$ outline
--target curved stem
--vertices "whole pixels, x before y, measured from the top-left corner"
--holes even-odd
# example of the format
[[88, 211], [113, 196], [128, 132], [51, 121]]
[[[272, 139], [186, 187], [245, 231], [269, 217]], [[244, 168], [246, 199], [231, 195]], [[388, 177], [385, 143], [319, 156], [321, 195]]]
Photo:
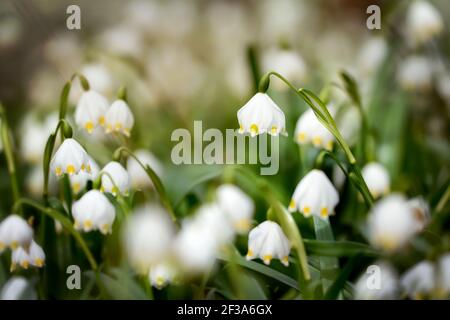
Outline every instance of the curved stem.
[[14, 206], [15, 208], [19, 206], [27, 205], [34, 208], [48, 216], [60, 222], [63, 227], [73, 236], [80, 246], [92, 268], [95, 272], [97, 270], [98, 266], [93, 256], [86, 243], [80, 234], [75, 229], [68, 218], [60, 213], [59, 211], [52, 208], [46, 208], [36, 201], [31, 199], [21, 198], [15, 202]]

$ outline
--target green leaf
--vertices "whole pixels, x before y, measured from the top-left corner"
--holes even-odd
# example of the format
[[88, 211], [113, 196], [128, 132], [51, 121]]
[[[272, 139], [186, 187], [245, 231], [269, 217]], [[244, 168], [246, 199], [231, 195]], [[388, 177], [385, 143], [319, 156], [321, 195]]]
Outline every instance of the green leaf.
[[350, 275], [351, 272], [359, 259], [360, 255], [356, 255], [349, 259], [349, 260], [338, 276], [333, 283], [329, 288], [324, 297], [324, 299], [329, 300], [333, 300], [338, 298], [339, 294], [344, 288], [347, 280]]
[[375, 257], [381, 255], [378, 251], [365, 244], [355, 242], [347, 241], [324, 241], [320, 240], [304, 239], [304, 243], [307, 251], [310, 255], [322, 256], [335, 257], [343, 257], [345, 256], [350, 257], [359, 254], [367, 256]]

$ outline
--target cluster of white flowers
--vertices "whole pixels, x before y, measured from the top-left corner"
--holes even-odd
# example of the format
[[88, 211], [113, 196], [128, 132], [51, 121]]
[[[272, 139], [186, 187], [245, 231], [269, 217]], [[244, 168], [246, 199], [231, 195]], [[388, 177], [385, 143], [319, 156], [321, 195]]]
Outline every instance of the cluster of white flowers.
[[45, 263], [45, 254], [41, 247], [33, 240], [33, 230], [24, 219], [17, 215], [11, 214], [0, 223], [0, 253], [7, 248], [12, 249], [12, 254], [11, 271], [13, 271], [19, 266], [27, 270], [30, 266], [39, 267], [43, 267]]

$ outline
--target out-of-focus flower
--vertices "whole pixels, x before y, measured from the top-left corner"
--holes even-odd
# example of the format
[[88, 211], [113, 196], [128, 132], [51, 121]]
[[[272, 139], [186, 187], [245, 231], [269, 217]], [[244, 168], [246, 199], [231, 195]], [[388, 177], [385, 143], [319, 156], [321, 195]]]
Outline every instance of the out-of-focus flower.
[[300, 212], [306, 217], [313, 215], [326, 220], [330, 214], [334, 214], [334, 209], [339, 201], [339, 196], [337, 191], [326, 175], [320, 170], [315, 169], [309, 172], [298, 184], [295, 190], [289, 205], [289, 211], [293, 212], [298, 210]]
[[217, 192], [217, 202], [219, 206], [222, 211], [230, 220], [235, 230], [239, 233], [245, 233], [250, 229], [254, 211], [254, 204], [251, 198], [250, 198], [242, 191], [237, 187], [233, 185], [229, 184], [225, 184], [218, 187]]
[[83, 129], [90, 134], [91, 134], [98, 125], [103, 126], [105, 123], [105, 114], [108, 109], [108, 103], [107, 99], [97, 92], [92, 90], [87, 91], [83, 92], [75, 110], [75, 121], [79, 128]]
[[372, 245], [387, 251], [394, 251], [404, 246], [412, 237], [416, 233], [417, 225], [410, 206], [407, 201], [403, 196], [396, 194], [392, 194], [380, 200], [375, 204], [370, 213], [368, 219], [368, 225], [369, 239]]
[[360, 71], [363, 76], [370, 76], [376, 71], [383, 61], [387, 53], [388, 48], [385, 40], [381, 37], [372, 37], [364, 43], [358, 54], [358, 66]]
[[72, 138], [67, 138], [69, 139], [65, 139], [59, 148], [55, 153], [51, 161], [51, 169], [57, 177], [67, 174], [70, 176], [76, 174], [81, 171], [86, 171], [90, 173], [91, 169], [88, 155], [84, 149], [77, 141]]
[[398, 71], [398, 79], [402, 87], [407, 90], [415, 90], [426, 91], [430, 89], [432, 82], [433, 66], [431, 62], [426, 58], [421, 56], [410, 56], [401, 62]]
[[134, 124], [134, 117], [129, 107], [125, 101], [119, 99], [119, 100], [114, 101], [107, 111], [105, 117], [105, 133], [120, 132], [129, 137], [132, 128]]
[[283, 112], [267, 94], [259, 92], [252, 97], [237, 113], [239, 125], [239, 133], [249, 133], [253, 137], [259, 134], [268, 133], [271, 135], [276, 136], [279, 134], [287, 135], [285, 125], [285, 116]]
[[[282, 49], [284, 50], [270, 50], [265, 54], [263, 58], [263, 62], [264, 68], [266, 72], [274, 71], [279, 73], [291, 81], [295, 84], [303, 82], [307, 76], [306, 71], [306, 65], [303, 59], [296, 51], [290, 50]], [[277, 78], [273, 80], [273, 85], [279, 90], [287, 90], [290, 88], [281, 80]]]
[[152, 286], [156, 287], [157, 289], [161, 289], [167, 285], [172, 282], [176, 274], [176, 270], [172, 264], [166, 263], [161, 263], [150, 267], [149, 275], [149, 280]]
[[109, 28], [100, 35], [98, 42], [103, 50], [117, 55], [124, 56], [128, 56], [137, 58], [141, 56], [144, 50], [142, 37], [140, 33], [135, 29], [125, 24], [121, 24], [114, 27]]
[[450, 105], [450, 74], [441, 72], [438, 76], [437, 83], [437, 87], [436, 87], [440, 95], [444, 98], [447, 103], [447, 105]]
[[432, 262], [426, 261], [422, 261], [411, 268], [402, 276], [400, 281], [403, 292], [407, 294], [409, 298], [419, 300], [429, 297], [432, 293], [435, 287], [435, 268]]
[[337, 164], [333, 166], [332, 177], [332, 182], [335, 187], [336, 185], [336, 189], [340, 191], [342, 191], [342, 189], [344, 186], [346, 180], [346, 176], [343, 170], [337, 165]]
[[344, 139], [350, 146], [355, 145], [358, 140], [359, 135], [358, 134], [360, 130], [361, 126], [361, 118], [360, 114], [356, 108], [351, 107], [346, 109], [339, 113], [336, 119], [337, 126]]
[[417, 0], [412, 2], [407, 13], [406, 30], [409, 40], [414, 44], [420, 44], [429, 40], [440, 33], [443, 30], [444, 26], [443, 20], [439, 12], [429, 1]]
[[0, 300], [35, 300], [37, 297], [35, 290], [32, 286], [24, 277], [14, 276], [9, 279], [4, 285], [1, 291], [0, 296]]
[[[132, 187], [138, 189], [142, 189], [146, 187], [152, 187], [153, 183], [152, 182], [145, 171], [139, 163], [132, 157], [127, 158], [127, 170], [130, 176]], [[162, 165], [158, 159], [149, 151], [144, 149], [135, 150], [134, 154], [139, 160], [142, 164], [150, 166], [155, 172], [158, 176], [162, 175], [163, 171]]]
[[365, 165], [362, 170], [362, 175], [366, 183], [369, 190], [374, 198], [378, 198], [390, 192], [390, 177], [389, 173], [385, 167], [381, 164], [376, 162], [372, 162]]
[[246, 257], [247, 261], [256, 258], [260, 258], [267, 265], [269, 265], [272, 259], [275, 258], [279, 259], [283, 265], [288, 266], [289, 262], [290, 242], [278, 224], [272, 221], [266, 220], [250, 231], [248, 242], [248, 251]]
[[438, 298], [447, 298], [450, 294], [450, 253], [446, 253], [439, 258], [437, 266], [438, 271], [437, 272], [437, 286], [436, 290]]
[[130, 187], [130, 177], [126, 169], [119, 163], [115, 161], [111, 161], [101, 170], [100, 174], [102, 174], [101, 181], [101, 191], [110, 193], [115, 196], [119, 194], [128, 195]]
[[75, 220], [74, 225], [77, 230], [83, 230], [85, 233], [93, 230], [98, 230], [103, 234], [111, 233], [114, 220], [116, 215], [114, 206], [109, 201], [106, 196], [97, 190], [91, 190], [86, 193], [77, 201], [72, 206], [72, 214]]
[[164, 209], [158, 206], [150, 205], [136, 209], [134, 213], [130, 215], [124, 230], [123, 238], [127, 255], [131, 264], [139, 273], [148, 274], [150, 268], [161, 263], [169, 255], [174, 235], [174, 226], [167, 213]]
[[89, 156], [89, 160], [90, 168], [91, 168], [90, 172], [85, 171], [81, 171], [76, 174], [69, 177], [70, 183], [72, 190], [75, 194], [79, 192], [86, 187], [88, 181], [93, 181], [97, 178], [99, 171], [99, 167], [95, 161], [90, 157]]
[[[312, 110], [308, 109], [301, 115], [296, 124], [295, 133], [295, 141], [300, 144], [312, 143], [315, 147], [324, 149], [331, 150], [333, 145], [334, 137], [320, 122]], [[330, 113], [334, 114], [333, 108], [328, 108], [330, 109]]]
[[408, 204], [410, 205], [412, 212], [411, 212], [416, 222], [416, 230], [417, 232], [421, 232], [428, 223], [430, 220], [430, 210], [428, 205], [422, 197], [417, 197], [412, 199], [408, 200]]
[[27, 248], [30, 246], [33, 236], [33, 230], [24, 219], [17, 215], [13, 214], [3, 220], [0, 225], [0, 252], [4, 249], [8, 247], [14, 250], [20, 247]]
[[[41, 197], [43, 193], [44, 175], [43, 171], [42, 166], [35, 165], [28, 174], [26, 178], [26, 189], [32, 196], [37, 197]], [[49, 194], [56, 194], [58, 187], [57, 178], [53, 175], [49, 175], [48, 190]]]
[[371, 270], [368, 269], [365, 273], [360, 276], [355, 285], [355, 299], [360, 300], [388, 300], [397, 299], [399, 291], [398, 275], [396, 271], [388, 262], [383, 261], [379, 261], [372, 264], [375, 268]]
[[13, 251], [12, 256], [11, 271], [14, 271], [18, 265], [24, 269], [28, 269], [30, 265], [40, 268], [44, 266], [45, 262], [45, 254], [42, 248], [33, 240], [29, 246], [28, 253], [23, 247], [19, 247]]

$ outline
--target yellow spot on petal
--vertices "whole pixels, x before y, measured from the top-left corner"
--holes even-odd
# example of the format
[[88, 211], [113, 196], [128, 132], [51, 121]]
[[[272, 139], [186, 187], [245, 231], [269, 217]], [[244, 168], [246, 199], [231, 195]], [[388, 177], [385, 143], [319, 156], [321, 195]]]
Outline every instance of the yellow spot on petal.
[[84, 128], [85, 126], [86, 131], [90, 134], [92, 133], [94, 129], [94, 125], [93, 122], [89, 121], [87, 123], [86, 121]]
[[329, 151], [331, 151], [333, 148], [333, 141], [328, 141], [326, 144], [325, 148]]
[[42, 267], [44, 264], [44, 260], [39, 258], [37, 258], [36, 260], [35, 258], [34, 265], [37, 267]]
[[0, 251], [4, 250], [5, 248], [5, 244], [2, 242], [0, 242]]
[[309, 206], [305, 206], [302, 211], [305, 217], [309, 217], [311, 214], [311, 208]]
[[277, 134], [277, 130], [278, 130], [277, 126], [272, 126], [271, 131], [272, 135], [273, 135]]
[[266, 265], [270, 264], [270, 263], [272, 259], [272, 255], [264, 255], [263, 257], [263, 261]]
[[328, 209], [325, 207], [323, 207], [320, 212], [320, 215], [324, 218], [328, 217]]
[[289, 258], [290, 257], [286, 256], [285, 257], [281, 259], [281, 262], [286, 266], [290, 265], [289, 264]]
[[111, 189], [111, 193], [114, 195], [117, 195], [119, 192], [118, 188], [115, 186]]
[[100, 229], [100, 231], [103, 233], [101, 234], [106, 234], [110, 232], [110, 226], [107, 224], [103, 224]]
[[165, 278], [161, 276], [158, 276], [156, 280], [156, 284], [158, 287], [162, 287], [165, 283]]
[[99, 124], [102, 126], [104, 126], [105, 122], [105, 120], [104, 116], [100, 116], [98, 120]]
[[246, 254], [247, 258], [252, 258], [253, 256], [253, 251], [250, 249], [248, 249], [247, 256]]
[[88, 219], [84, 221], [83, 226], [84, 224], [84, 229], [86, 230], [90, 230], [92, 228], [93, 224], [91, 220]]
[[253, 135], [257, 135], [259, 131], [258, 126], [256, 124], [252, 124], [250, 127], [250, 133]]
[[56, 176], [61, 176], [62, 172], [62, 171], [61, 167], [57, 167], [56, 166], [55, 171]]
[[12, 249], [14, 250], [18, 248], [19, 245], [17, 241], [13, 241], [13, 243], [12, 241], [10, 245], [11, 249]]
[[250, 221], [247, 219], [240, 219], [234, 223], [234, 228], [239, 231], [242, 232], [248, 231], [250, 228]]
[[306, 134], [304, 132], [300, 132], [297, 136], [297, 138], [298, 142], [303, 143], [307, 142], [306, 141]]
[[102, 185], [100, 188], [100, 192], [104, 193], [105, 191], [105, 189]]
[[294, 199], [290, 199], [292, 200], [290, 201], [288, 209], [292, 211], [294, 211], [296, 207], [296, 203], [295, 203]]
[[120, 123], [115, 123], [114, 129], [117, 131], [120, 131], [122, 128], [122, 124]]
[[23, 267], [21, 268], [28, 269], [29, 265], [29, 261], [28, 260], [24, 260], [19, 264]]
[[130, 137], [130, 131], [132, 131], [128, 128], [124, 128], [122, 131], [123, 133], [126, 137]]
[[313, 145], [318, 146], [320, 146], [322, 144], [322, 140], [321, 137], [317, 136], [315, 137], [313, 137], [312, 141]]
[[74, 193], [78, 193], [80, 191], [81, 187], [80, 183], [75, 183], [72, 185], [72, 189]]
[[244, 131], [243, 125], [241, 124], [239, 124], [239, 133], [243, 133]]
[[70, 175], [73, 175], [75, 172], [76, 171], [74, 166], [69, 164], [66, 168], [66, 172]]

